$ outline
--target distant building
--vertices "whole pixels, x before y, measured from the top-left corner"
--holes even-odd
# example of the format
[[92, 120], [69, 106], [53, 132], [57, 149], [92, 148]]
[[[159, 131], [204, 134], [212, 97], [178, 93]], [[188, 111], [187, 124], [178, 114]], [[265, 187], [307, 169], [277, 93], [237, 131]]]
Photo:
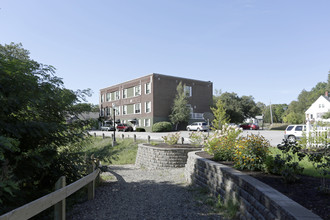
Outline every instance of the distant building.
[[116, 111], [115, 120], [119, 119], [121, 123], [131, 123], [134, 125], [136, 122], [136, 127], [142, 127], [149, 131], [150, 131], [153, 124], [162, 121], [169, 121], [169, 117], [176, 93], [177, 86], [181, 81], [184, 86], [184, 90], [188, 99], [191, 112], [191, 121], [203, 121], [203, 113], [210, 112], [210, 105], [212, 105], [213, 95], [213, 84], [209, 81], [203, 81], [170, 76], [154, 73], [149, 75], [108, 87], [100, 90], [100, 115], [106, 120], [113, 120], [113, 105]]
[[327, 121], [329, 121], [329, 119], [323, 119], [322, 116], [329, 111], [330, 111], [330, 99], [328, 95], [328, 92], [325, 92], [325, 95], [321, 95], [307, 110], [305, 113], [307, 123], [308, 122]]

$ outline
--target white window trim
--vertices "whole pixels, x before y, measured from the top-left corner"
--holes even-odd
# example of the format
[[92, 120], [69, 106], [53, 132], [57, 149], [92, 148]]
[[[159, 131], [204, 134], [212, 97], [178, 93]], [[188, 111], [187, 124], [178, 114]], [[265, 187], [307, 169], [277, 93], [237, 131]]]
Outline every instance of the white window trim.
[[[141, 85], [136, 85], [138, 86], [134, 86], [134, 97], [142, 95], [141, 94]], [[137, 96], [136, 92], [137, 94], [136, 88], [139, 87], [139, 92]]]
[[[151, 93], [151, 82], [149, 82], [145, 84], [145, 94], [149, 94]], [[148, 93], [147, 92], [147, 86], [149, 83], [150, 88]]]
[[122, 106], [123, 110], [122, 111], [123, 115], [127, 115], [127, 105], [123, 105], [123, 108]]
[[[141, 103], [135, 103], [134, 106], [134, 114], [141, 114]], [[136, 109], [137, 111], [136, 106], [137, 105], [139, 105], [139, 113], [136, 113]]]
[[[127, 89], [123, 89], [122, 96], [123, 99], [126, 99], [127, 97]], [[125, 94], [125, 98], [124, 96]]]
[[[149, 119], [144, 119], [144, 127], [150, 127], [150, 119], [148, 118]], [[148, 125], [146, 125], [147, 123], [146, 122], [148, 121]]]
[[[151, 113], [152, 109], [151, 108], [151, 101], [147, 101], [146, 103], [145, 101], [145, 113]], [[147, 111], [147, 104], [150, 103], [150, 108], [149, 109], [151, 110]]]
[[191, 88], [189, 90], [189, 96], [187, 97], [191, 97], [192, 95], [192, 86], [186, 86], [188, 85], [184, 86], [184, 91], [186, 95], [186, 87], [187, 87]]

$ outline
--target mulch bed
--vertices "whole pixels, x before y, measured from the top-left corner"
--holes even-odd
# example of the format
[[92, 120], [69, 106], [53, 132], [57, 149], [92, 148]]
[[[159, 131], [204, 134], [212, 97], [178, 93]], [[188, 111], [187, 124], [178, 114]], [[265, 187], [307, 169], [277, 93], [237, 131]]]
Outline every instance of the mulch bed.
[[[299, 179], [297, 182], [290, 184], [285, 184], [280, 176], [276, 175], [268, 174], [256, 171], [241, 171], [243, 172], [251, 176], [252, 176], [260, 181], [265, 183], [290, 198], [319, 216], [324, 219], [330, 219], [330, 194], [323, 193], [318, 190], [321, 182], [320, 178], [313, 177], [301, 175], [300, 174]], [[213, 157], [205, 152], [199, 152], [195, 154], [205, 158], [212, 160]], [[232, 163], [223, 161], [214, 161], [216, 162], [227, 165], [232, 167]]]

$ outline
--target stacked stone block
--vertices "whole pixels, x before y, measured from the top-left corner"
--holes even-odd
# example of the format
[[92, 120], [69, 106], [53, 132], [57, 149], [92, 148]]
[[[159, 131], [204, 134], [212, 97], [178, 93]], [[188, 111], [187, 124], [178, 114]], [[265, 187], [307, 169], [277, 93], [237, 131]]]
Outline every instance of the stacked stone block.
[[195, 151], [199, 148], [167, 148], [152, 146], [147, 146], [143, 144], [138, 144], [138, 150], [135, 165], [138, 167], [142, 167], [148, 169], [164, 169], [173, 168], [184, 167], [187, 161], [188, 153], [192, 151]]
[[276, 190], [252, 177], [225, 165], [217, 163], [207, 159], [202, 158], [195, 154], [197, 152], [190, 152], [188, 155], [188, 159], [185, 168], [185, 177], [188, 183], [196, 184], [202, 187], [207, 187], [216, 197], [220, 196], [225, 201], [231, 199], [237, 202], [240, 208], [240, 219], [262, 219], [266, 220], [271, 219], [321, 219], [321, 218]]

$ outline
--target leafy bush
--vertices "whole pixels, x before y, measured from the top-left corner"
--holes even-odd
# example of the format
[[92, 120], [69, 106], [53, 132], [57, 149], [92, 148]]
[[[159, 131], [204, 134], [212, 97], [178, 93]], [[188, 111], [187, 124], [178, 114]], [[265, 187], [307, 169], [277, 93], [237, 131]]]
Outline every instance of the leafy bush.
[[242, 131], [243, 130], [234, 126], [229, 125], [225, 124], [227, 125], [223, 125], [221, 130], [216, 131], [211, 135], [209, 137], [205, 142], [204, 147], [204, 151], [205, 151], [214, 156], [214, 159], [220, 161], [229, 161], [233, 160], [233, 156], [238, 136]]
[[239, 169], [257, 170], [261, 170], [266, 159], [268, 151], [268, 149], [270, 146], [269, 141], [264, 138], [263, 136], [258, 136], [253, 134], [246, 137], [244, 137], [240, 138], [235, 148], [234, 155], [234, 166]]
[[164, 136], [162, 137], [165, 143], [169, 144], [170, 145], [178, 144], [177, 143], [180, 137], [180, 132], [177, 133], [171, 134], [170, 134], [166, 136]]
[[167, 122], [163, 121], [165, 122], [161, 122], [155, 123], [152, 127], [152, 132], [167, 132], [172, 131], [172, 124], [169, 122]]
[[277, 146], [282, 152], [282, 154], [277, 154], [274, 158], [272, 163], [267, 163], [266, 165], [268, 170], [272, 173], [281, 175], [286, 183], [294, 182], [299, 179], [297, 175], [302, 173], [304, 168], [299, 165], [298, 161], [300, 161], [307, 155], [301, 151], [301, 145], [297, 145], [296, 143], [291, 143], [287, 141], [286, 140], [283, 144]]
[[189, 134], [190, 142], [191, 144], [195, 146], [199, 146], [203, 145], [206, 138], [206, 134], [205, 136], [201, 131], [196, 131], [198, 132], [193, 132]]
[[136, 132], [143, 132], [147, 131], [143, 128], [138, 127], [137, 129], [136, 127]]

